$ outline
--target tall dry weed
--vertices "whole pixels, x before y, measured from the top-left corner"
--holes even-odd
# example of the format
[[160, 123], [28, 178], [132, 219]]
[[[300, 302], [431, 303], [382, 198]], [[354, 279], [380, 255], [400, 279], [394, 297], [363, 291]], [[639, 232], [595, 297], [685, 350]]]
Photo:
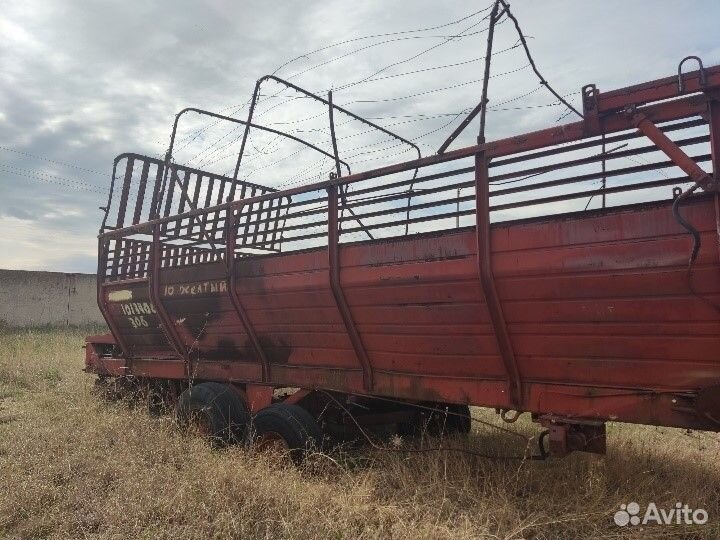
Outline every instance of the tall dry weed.
[[[682, 538], [713, 539], [720, 538], [720, 438], [714, 434], [625, 425], [610, 425], [608, 456], [579, 455], [545, 461], [492, 460], [462, 453], [434, 452], [409, 453], [369, 450], [313, 456], [305, 469], [292, 468], [274, 456], [248, 452], [239, 447], [214, 450], [197, 438], [180, 436], [168, 417], [151, 418], [139, 408], [101, 403], [91, 394], [92, 378], [82, 373], [82, 331], [7, 331], [0, 333], [0, 538], [25, 538], [312, 539], [489, 539]], [[611, 521], [620, 504], [632, 501], [670, 507], [678, 500], [708, 510], [711, 522], [704, 526], [661, 526], [620, 528]], [[444, 445], [466, 445], [485, 454], [518, 455], [524, 444], [515, 437], [479, 425], [467, 443], [445, 440]], [[536, 433], [537, 427], [521, 419], [514, 427], [527, 435]], [[494, 415], [477, 408], [473, 414], [495, 423]]]

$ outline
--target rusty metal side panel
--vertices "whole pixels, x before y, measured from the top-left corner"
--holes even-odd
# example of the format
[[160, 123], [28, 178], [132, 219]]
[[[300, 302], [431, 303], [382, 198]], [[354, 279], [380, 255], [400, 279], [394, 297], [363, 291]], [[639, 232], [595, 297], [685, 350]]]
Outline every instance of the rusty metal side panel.
[[150, 298], [146, 279], [138, 279], [129, 281], [105, 284], [101, 286], [99, 294], [103, 299], [107, 307], [106, 314], [121, 337], [127, 349], [126, 354], [129, 358], [149, 358], [174, 357], [174, 353], [161, 329], [160, 319]]
[[271, 373], [277, 373], [278, 366], [307, 366], [311, 368], [318, 368], [327, 366], [339, 369], [358, 369], [358, 361], [330, 286], [328, 257], [326, 250], [314, 250], [306, 252], [244, 260], [237, 268], [236, 283], [238, 294], [242, 296], [245, 308], [271, 364]]
[[231, 361], [256, 362], [254, 350], [232, 303], [227, 282], [226, 268], [223, 261], [201, 265], [163, 269], [160, 287], [160, 296], [166, 309], [171, 317], [185, 346], [194, 360], [221, 359]]
[[[607, 387], [629, 387], [668, 390], [689, 390], [720, 381], [720, 315], [711, 305], [691, 292], [687, 280], [688, 237], [673, 220], [667, 202], [637, 210], [619, 211], [594, 216], [555, 219], [493, 227], [495, 277], [524, 381]], [[344, 254], [344, 286], [349, 301], [359, 315], [358, 322], [374, 364], [379, 370], [423, 376], [472, 377], [480, 379], [502, 379], [503, 373], [478, 286], [473, 283], [472, 232], [460, 232], [423, 240], [396, 240], [374, 245], [348, 246]], [[713, 201], [707, 198], [687, 207], [688, 218], [703, 231], [704, 243], [693, 276], [694, 289], [711, 300], [720, 297], [720, 268], [715, 250]]]
[[[506, 314], [524, 376], [531, 380], [602, 387], [649, 389], [660, 391], [690, 391], [720, 381], [720, 313], [709, 302], [716, 302], [720, 294], [720, 269], [713, 247], [711, 199], [707, 198], [686, 208], [689, 218], [703, 233], [703, 246], [692, 276], [694, 294], [688, 284], [687, 258], [691, 243], [671, 218], [668, 204], [649, 207], [643, 212], [621, 213], [595, 219], [557, 224], [561, 239], [552, 237], [553, 226], [548, 227], [546, 240], [538, 233], [533, 244], [520, 228], [507, 232], [517, 239], [524, 235], [526, 244], [497, 257], [496, 262], [503, 276], [499, 285], [505, 300]], [[577, 235], [571, 241], [566, 234]]]
[[[688, 284], [687, 261], [690, 239], [671, 217], [670, 201], [627, 208], [493, 225], [493, 270], [518, 365], [527, 390], [525, 408], [534, 412], [579, 415], [665, 425], [704, 426], [704, 421], [677, 410], [672, 399], [720, 383], [720, 313], [710, 303], [720, 300], [720, 265], [717, 254], [716, 218], [713, 197], [700, 197], [688, 202], [683, 212], [701, 233], [703, 243], [692, 275], [694, 294]], [[494, 339], [477, 274], [475, 230], [465, 230], [341, 246], [341, 283], [375, 373], [374, 393], [412, 399], [456, 401], [488, 406], [508, 406], [507, 376]], [[323, 249], [243, 260], [236, 270], [237, 289], [271, 361], [271, 384], [327, 388], [363, 393], [362, 372], [329, 288], [327, 252]], [[164, 269], [162, 286], [186, 287], [183, 297], [161, 289], [164, 302], [178, 321], [194, 316], [199, 336], [191, 332], [187, 338], [199, 342], [196, 377], [260, 382], [260, 367], [242, 343], [248, 339], [228, 314], [233, 310], [225, 294], [207, 294], [205, 282], [225, 274], [222, 266]], [[148, 314], [148, 329], [132, 328], [121, 306], [108, 303], [138, 357], [132, 369], [147, 376], [182, 376], [182, 362], [149, 360], [160, 351], [167, 351], [152, 314]], [[145, 283], [129, 284], [135, 301], [144, 299]], [[223, 349], [222, 340], [239, 344], [237, 348]]]
[[[158, 293], [184, 349], [189, 351], [192, 358], [197, 360], [216, 359], [235, 361], [255, 362], [254, 354], [248, 345], [248, 338], [229, 298], [224, 263], [216, 262], [176, 268], [164, 268], [159, 276]], [[175, 358], [181, 360], [169, 342], [156, 308], [149, 295], [147, 279], [142, 279], [104, 285], [103, 289], [109, 310], [109, 314], [128, 344], [131, 358]]]
[[[689, 290], [685, 265], [689, 240], [671, 218], [668, 203], [587, 217], [559, 218], [493, 227], [494, 272], [524, 379], [589, 385], [689, 389], [720, 377], [716, 354], [720, 347], [718, 314]], [[472, 230], [440, 235], [343, 246], [341, 281], [375, 370], [388, 373], [501, 380], [504, 372], [476, 276], [474, 240]], [[351, 369], [358, 366], [327, 287], [325, 262], [320, 251], [246, 261], [239, 285], [254, 324], [276, 350], [286, 350], [291, 365]], [[706, 240], [694, 276], [698, 291], [717, 296], [720, 291], [717, 258], [713, 250], [714, 215], [711, 200], [688, 206], [688, 217], [702, 229]], [[657, 373], [648, 381], [647, 372]]]
[[475, 235], [471, 231], [416, 240], [401, 239], [362, 246], [348, 246], [344, 248], [343, 287], [356, 315], [357, 324], [367, 346], [375, 369], [380, 372], [504, 379], [505, 371], [497, 346], [477, 271]]

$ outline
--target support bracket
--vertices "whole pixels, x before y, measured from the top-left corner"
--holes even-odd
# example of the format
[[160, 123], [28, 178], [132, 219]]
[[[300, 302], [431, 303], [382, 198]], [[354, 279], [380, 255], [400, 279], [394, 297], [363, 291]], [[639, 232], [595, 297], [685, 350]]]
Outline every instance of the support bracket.
[[606, 426], [604, 422], [588, 420], [580, 420], [564, 418], [557, 418], [550, 415], [538, 417], [538, 422], [547, 429], [548, 449], [550, 454], [559, 457], [565, 456], [574, 451], [580, 451], [599, 454], [606, 454]]
[[161, 300], [160, 289], [161, 253], [160, 224], [155, 224], [152, 228], [152, 234], [153, 238], [151, 247], [150, 260], [150, 270], [148, 273], [148, 288], [150, 300], [156, 311], [159, 317], [167, 339], [170, 346], [180, 358], [184, 361], [187, 380], [192, 380], [192, 363], [188, 350], [179, 334], [175, 325]]
[[709, 173], [705, 171], [676, 144], [643, 113], [637, 110], [635, 106], [629, 105], [624, 110], [625, 114], [631, 118], [632, 124], [658, 147], [669, 159], [693, 180], [697, 184], [703, 189], [707, 191], [712, 191], [717, 190], [718, 184]]
[[355, 324], [340, 283], [339, 248], [338, 217], [338, 188], [336, 184], [327, 188], [328, 196], [328, 243], [330, 287], [347, 332], [363, 372], [363, 386], [366, 391], [371, 391], [373, 386], [373, 374], [371, 364], [362, 340]]
[[101, 313], [105, 319], [112, 335], [122, 352], [129, 366], [131, 356], [129, 348], [122, 333], [117, 326], [108, 306], [106, 296], [105, 288], [103, 282], [107, 265], [107, 253], [109, 241], [100, 237], [98, 244], [99, 261], [97, 273], [97, 303]]
[[504, 316], [500, 299], [496, 288], [492, 264], [488, 160], [485, 152], [481, 151], [476, 154], [475, 163], [477, 257], [480, 280], [495, 337], [508, 379], [509, 393], [509, 404], [516, 410], [523, 410], [523, 392], [521, 378]]
[[227, 287], [229, 296], [234, 309], [244, 328], [252, 344], [261, 366], [262, 381], [266, 383], [269, 379], [269, 372], [270, 368], [268, 359], [245, 309], [238, 293], [235, 275], [235, 253], [237, 222], [237, 217], [240, 213], [242, 206], [235, 210], [228, 210], [226, 217], [225, 244], [225, 260], [227, 271]]

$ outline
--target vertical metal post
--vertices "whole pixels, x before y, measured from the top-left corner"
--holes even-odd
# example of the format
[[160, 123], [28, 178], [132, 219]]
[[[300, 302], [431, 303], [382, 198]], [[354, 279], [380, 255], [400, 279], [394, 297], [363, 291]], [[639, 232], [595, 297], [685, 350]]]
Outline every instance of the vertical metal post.
[[126, 210], [129, 197], [134, 167], [135, 159], [130, 156], [128, 159], [122, 187], [117, 216], [116, 228], [122, 228], [126, 226], [125, 219]]
[[[336, 178], [340, 178], [342, 174], [335, 130], [334, 115], [333, 98], [332, 89], [328, 93], [328, 101], [329, 123], [334, 158], [335, 160]], [[346, 204], [345, 192], [348, 188], [348, 186], [340, 186], [340, 194], [343, 204], [343, 209], [340, 210], [340, 219], [337, 225], [340, 231], [342, 227], [342, 223], [343, 211]]]
[[152, 234], [153, 238], [150, 255], [150, 269], [148, 273], [148, 290], [150, 299], [159, 317], [166, 337], [171, 348], [184, 361], [185, 367], [185, 373], [187, 378], [191, 383], [192, 375], [192, 370], [191, 359], [187, 349], [161, 299], [160, 288], [160, 279], [162, 256], [162, 246], [160, 238], [160, 224], [155, 224], [152, 228]]
[[157, 219], [160, 215], [160, 209], [162, 197], [161, 185], [164, 177], [164, 164], [158, 164], [156, 174], [153, 190], [148, 219], [150, 220]]
[[[244, 131], [240, 149], [237, 160], [233, 176], [233, 180], [237, 180], [240, 166], [246, 145], [252, 119], [259, 94], [260, 87], [263, 79], [259, 79], [256, 83], [249, 110], [247, 122]], [[228, 200], [232, 201], [234, 196], [235, 188], [235, 182], [233, 182], [228, 196]]]
[[604, 208], [606, 207], [606, 192], [605, 194], [606, 186], [606, 145], [605, 134], [603, 130], [602, 137], [602, 183], [602, 203], [601, 207]]
[[371, 364], [363, 343], [354, 321], [342, 289], [340, 281], [339, 242], [338, 215], [338, 188], [336, 184], [327, 188], [328, 196], [328, 250], [330, 286], [337, 306], [359, 363], [363, 373], [363, 386], [366, 391], [371, 391], [373, 387], [373, 376]]
[[241, 206], [236, 209], [229, 209], [226, 214], [225, 237], [225, 260], [227, 271], [227, 288], [230, 299], [234, 309], [244, 328], [252, 344], [261, 366], [262, 382], [268, 382], [270, 375], [270, 367], [268, 359], [245, 309], [241, 301], [237, 288], [237, 282], [235, 274], [235, 250], [236, 242], [238, 217], [243, 207]]
[[[332, 97], [332, 91], [328, 91], [329, 122], [336, 172], [336, 178], [342, 177], [341, 166], [341, 162], [339, 155], [335, 130], [334, 115], [334, 107]], [[342, 201], [343, 207], [340, 211], [340, 218], [338, 221], [338, 231], [342, 230], [342, 219], [344, 210], [347, 206], [347, 202], [346, 195], [349, 185], [339, 187], [340, 196]], [[372, 235], [359, 218], [355, 214], [352, 208], [348, 208], [350, 214], [356, 217], [357, 222], [370, 239], [374, 239]], [[348, 169], [348, 174], [352, 174], [350, 168], [346, 165]]]
[[518, 410], [522, 409], [523, 397], [521, 379], [498, 293], [496, 288], [492, 264], [488, 162], [485, 152], [481, 151], [476, 155], [475, 164], [476, 214], [477, 254], [480, 280], [495, 337], [508, 379], [509, 389], [509, 403]]
[[485, 131], [487, 107], [486, 106], [487, 102], [488, 88], [493, 44], [495, 24], [496, 24], [499, 4], [499, 0], [496, 0], [491, 11], [489, 24], [484, 67], [483, 85], [480, 103], [480, 122], [478, 138], [478, 143], [482, 145], [485, 141]]
[[[107, 323], [112, 335], [128, 362], [131, 356], [129, 348], [122, 333], [117, 326], [107, 303], [104, 284], [107, 268], [107, 257], [110, 241], [100, 238], [98, 244], [98, 263], [96, 279], [97, 281], [97, 303], [99, 308]], [[118, 240], [115, 245], [119, 245]]]
[[336, 172], [337, 178], [341, 178], [341, 162], [340, 162], [338, 149], [335, 131], [334, 116], [334, 112], [332, 92], [331, 89], [328, 93], [329, 119], [330, 132], [331, 136], [333, 151], [335, 162]]
[[456, 219], [456, 228], [460, 228], [460, 204], [461, 192], [462, 188], [458, 188], [457, 191], [456, 212], [457, 212]]
[[[497, 345], [508, 379], [509, 403], [518, 410], [522, 408], [523, 400], [522, 385], [520, 375], [496, 286], [492, 266], [492, 257], [490, 215], [490, 194], [488, 160], [485, 150], [481, 149], [476, 155], [475, 160], [476, 220], [477, 248], [477, 260], [480, 280]], [[485, 143], [486, 109], [495, 23], [498, 17], [499, 0], [496, 0], [490, 15], [490, 20], [484, 70], [478, 141], [479, 146]]]

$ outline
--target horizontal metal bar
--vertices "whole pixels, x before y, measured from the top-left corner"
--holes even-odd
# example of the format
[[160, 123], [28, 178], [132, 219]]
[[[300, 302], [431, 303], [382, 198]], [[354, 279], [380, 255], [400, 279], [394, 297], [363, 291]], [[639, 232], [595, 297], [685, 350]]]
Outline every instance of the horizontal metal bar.
[[[475, 214], [475, 209], [473, 208], [468, 210], [451, 212], [439, 214], [434, 214], [427, 216], [423, 216], [407, 219], [401, 221], [385, 222], [368, 225], [365, 227], [370, 230], [393, 227], [402, 227], [407, 223], [411, 224], [429, 221], [435, 221], [443, 219], [448, 219], [465, 216], [470, 216]], [[348, 234], [356, 232], [361, 232], [364, 230], [358, 227], [343, 229], [342, 234]]]
[[[239, 201], [230, 201], [213, 207], [187, 212], [181, 215], [152, 220], [145, 223], [101, 233], [99, 238], [115, 238], [138, 232], [147, 232], [155, 225], [178, 219], [193, 217], [205, 213], [223, 210], [238, 209], [247, 204], [269, 200], [278, 196], [291, 196], [322, 189], [335, 185], [343, 185], [406, 171], [430, 166], [472, 156], [480, 151], [486, 151], [489, 157], [494, 157], [533, 150], [545, 146], [565, 143], [600, 134], [588, 130], [588, 126], [582, 121], [557, 127], [534, 132], [518, 137], [512, 137], [480, 145], [476, 145], [453, 151], [346, 176], [336, 179], [330, 179], [307, 186], [303, 186]], [[682, 99], [646, 107], [641, 110], [653, 121], [659, 122], [686, 117], [701, 112], [706, 106], [705, 102], [694, 97]], [[630, 121], [623, 116], [617, 115], [605, 119], [603, 127], [607, 133], [631, 129]]]
[[610, 194], [648, 189], [683, 183], [691, 182], [690, 178], [681, 176], [681, 177], [668, 178], [664, 179], [608, 188], [598, 188], [598, 189], [541, 198], [512, 203], [501, 204], [491, 207], [491, 211], [496, 211], [545, 204], [594, 196], [601, 196], [604, 192], [606, 195]]
[[[318, 238], [323, 238], [327, 237], [327, 230], [317, 233], [309, 233], [305, 235], [301, 235], [293, 237], [283, 237], [283, 244], [305, 240], [313, 239]], [[358, 228], [358, 230], [362, 231], [362, 228]]]
[[[351, 192], [347, 195], [350, 199], [366, 193], [376, 193], [379, 191], [384, 191], [390, 189], [404, 187], [413, 184], [419, 184], [428, 181], [474, 172], [474, 166], [471, 166], [442, 172], [420, 177], [413, 179], [412, 178], [404, 180], [381, 185], [358, 189]], [[407, 192], [405, 192], [405, 196], [407, 197]]]
[[[293, 135], [271, 128], [209, 111], [193, 107], [189, 107], [182, 110], [177, 114], [173, 131], [173, 141], [174, 139], [174, 134], [177, 128], [179, 117], [188, 112], [194, 112], [199, 114], [213, 117], [222, 120], [248, 126], [251, 128], [267, 132], [290, 139], [316, 151], [326, 156], [334, 159], [334, 156], [311, 143]], [[348, 164], [341, 160], [341, 162], [349, 171], [350, 169]], [[235, 181], [231, 177], [230, 181]]]
[[[503, 166], [523, 161], [579, 150], [602, 145], [604, 140], [599, 138], [549, 149], [522, 154], [522, 155], [493, 160], [490, 164], [491, 168]], [[668, 132], [696, 127], [709, 124], [703, 119], [697, 119], [682, 122], [678, 122], [659, 126], [664, 132]], [[606, 145], [629, 140], [641, 138], [645, 136], [634, 129], [631, 132], [605, 137], [605, 141]]]
[[[475, 200], [475, 192], [471, 195], [430, 201], [430, 202], [414, 204], [408, 207], [408, 206], [382, 210], [360, 214], [357, 215], [362, 218], [367, 218], [400, 213], [407, 215], [408, 209], [411, 213], [414, 210], [418, 210], [461, 203]], [[406, 219], [396, 221], [398, 225], [405, 225]], [[349, 217], [345, 217], [340, 221], [352, 221], [353, 219]]]
[[[648, 102], [666, 100], [681, 95], [678, 85], [678, 76], [671, 76], [616, 90], [598, 93], [598, 113], [604, 113], [621, 110], [628, 104], [640, 105]], [[683, 75], [685, 94], [720, 87], [720, 65], [704, 69], [706, 81], [703, 88], [700, 83], [700, 71], [689, 72]]]
[[[451, 191], [455, 192], [459, 189], [473, 188], [475, 183], [473, 180], [451, 184], [430, 188], [426, 188], [414, 191], [414, 197], [421, 197], [436, 193]], [[374, 199], [366, 199], [350, 204], [344, 205], [343, 208], [358, 208], [358, 207], [384, 203], [407, 198], [407, 193], [399, 192], [385, 195]], [[406, 211], [409, 207], [405, 205], [402, 208], [392, 209], [392, 211]], [[457, 195], [456, 193], [451, 196], [446, 197], [447, 200], [457, 200]], [[372, 213], [357, 213], [358, 217], [370, 216]], [[410, 206], [411, 211], [415, 206]]]
[[[502, 180], [520, 177], [528, 175], [537, 175], [557, 170], [596, 163], [606, 161], [630, 157], [641, 154], [656, 152], [660, 152], [659, 148], [653, 144], [651, 145], [619, 151], [606, 152], [572, 160], [553, 163], [546, 165], [501, 174], [491, 177], [490, 182], [492, 183]], [[674, 143], [678, 146], [687, 146], [709, 142], [709, 135], [705, 135], [679, 140]]]
[[[569, 184], [599, 179], [604, 177], [608, 178], [611, 177], [650, 171], [676, 166], [672, 161], [668, 160], [669, 161], [659, 162], [620, 169], [614, 169], [603, 172], [591, 173], [578, 176], [570, 177], [533, 184], [529, 186], [522, 186], [492, 191], [490, 196], [500, 196], [515, 193], [525, 192], [533, 190], [549, 188]], [[701, 162], [710, 160], [712, 155], [706, 154], [692, 157], [695, 161]]]

